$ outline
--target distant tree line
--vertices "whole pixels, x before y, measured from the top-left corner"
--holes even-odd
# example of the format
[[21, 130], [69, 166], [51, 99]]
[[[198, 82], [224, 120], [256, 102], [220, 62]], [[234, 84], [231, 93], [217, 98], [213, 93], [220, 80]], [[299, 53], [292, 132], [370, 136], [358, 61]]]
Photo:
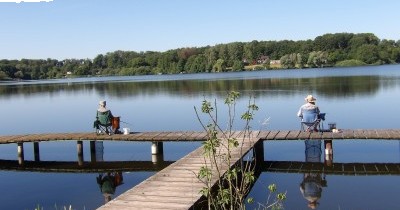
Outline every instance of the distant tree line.
[[236, 42], [225, 44], [219, 44], [214, 46], [183, 48], [175, 49], [164, 52], [152, 52], [116, 51], [98, 55], [93, 59], [66, 59], [61, 61], [54, 59], [41, 60], [32, 59], [10, 60], [0, 60], [0, 79], [40, 79], [59, 78], [67, 76], [138, 75], [216, 72], [236, 71], [281, 68], [314, 68], [336, 66], [375, 65], [400, 63], [400, 40], [381, 40], [372, 33], [362, 33], [358, 34], [348, 33], [338, 33], [319, 36], [313, 40], [297, 41], [286, 40], [280, 41], [266, 41]]

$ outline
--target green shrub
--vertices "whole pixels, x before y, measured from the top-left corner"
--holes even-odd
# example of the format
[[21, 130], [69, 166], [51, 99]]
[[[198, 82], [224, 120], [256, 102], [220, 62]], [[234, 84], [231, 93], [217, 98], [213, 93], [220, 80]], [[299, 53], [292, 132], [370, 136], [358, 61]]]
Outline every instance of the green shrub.
[[368, 65], [364, 62], [359, 60], [353, 59], [349, 60], [347, 60], [341, 61], [335, 64], [337, 65], [334, 66], [338, 67], [342, 67], [355, 66], [359, 66]]

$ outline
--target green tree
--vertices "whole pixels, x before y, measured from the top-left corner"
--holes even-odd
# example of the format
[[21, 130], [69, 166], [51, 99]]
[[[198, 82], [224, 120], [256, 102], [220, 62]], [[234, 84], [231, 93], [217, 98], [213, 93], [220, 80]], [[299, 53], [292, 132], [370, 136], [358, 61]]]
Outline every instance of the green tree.
[[359, 60], [360, 60], [368, 64], [372, 64], [378, 62], [379, 60], [379, 56], [378, 47], [375, 45], [370, 44], [366, 44], [361, 46], [357, 49], [356, 59]]
[[307, 65], [310, 67], [324, 67], [327, 63], [328, 65], [328, 56], [326, 52], [320, 51], [314, 51], [310, 53], [308, 58]]
[[258, 44], [259, 42], [255, 40], [252, 41], [252, 42], [244, 44], [243, 48], [244, 58], [248, 59], [251, 62], [257, 59], [257, 58], [260, 54], [260, 51], [258, 51]]
[[226, 65], [224, 60], [222, 59], [218, 59], [216, 63], [215, 63], [213, 67], [213, 71], [218, 72], [224, 72], [226, 69]]
[[233, 65], [232, 68], [233, 71], [242, 71], [244, 69], [244, 65], [242, 61], [240, 60], [235, 60]]
[[229, 58], [227, 64], [227, 66], [233, 66], [234, 64], [234, 62], [239, 61], [243, 59], [243, 44], [239, 42], [235, 42], [227, 45], [228, 50], [228, 54]]
[[0, 72], [0, 80], [4, 80], [9, 78], [5, 72], [1, 71]]

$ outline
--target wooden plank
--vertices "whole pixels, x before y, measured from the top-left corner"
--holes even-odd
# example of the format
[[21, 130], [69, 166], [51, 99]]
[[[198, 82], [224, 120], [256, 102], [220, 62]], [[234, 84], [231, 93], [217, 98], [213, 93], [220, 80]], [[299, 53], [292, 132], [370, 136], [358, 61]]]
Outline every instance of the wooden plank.
[[343, 130], [342, 133], [343, 139], [353, 139], [355, 138], [354, 131], [352, 130]]
[[301, 131], [298, 136], [299, 139], [309, 139], [311, 134], [311, 132], [303, 131]]
[[354, 131], [355, 137], [357, 137], [357, 139], [367, 139], [367, 137], [364, 132], [363, 130], [359, 129]]
[[267, 140], [271, 140], [275, 139], [275, 136], [280, 132], [278, 131], [270, 131], [270, 132], [266, 138]]
[[153, 141], [154, 138], [159, 135], [163, 134], [163, 132], [148, 132], [147, 134], [142, 136], [141, 139], [144, 140], [149, 140]]
[[0, 136], [0, 143], [5, 143], [10, 139], [16, 138], [16, 136], [14, 135], [8, 135], [4, 136]]
[[127, 135], [127, 139], [132, 140], [132, 141], [139, 140], [141, 139], [143, 135], [146, 135], [146, 132], [132, 132], [134, 133], [129, 133], [131, 134]]
[[189, 138], [192, 134], [193, 136], [194, 131], [186, 131], [182, 133], [182, 135], [177, 139], [180, 141], [188, 140], [188, 136]]
[[322, 139], [332, 139], [333, 137], [332, 136], [332, 132], [323, 132], [321, 136]]
[[199, 132], [201, 133], [197, 136], [196, 137], [194, 140], [204, 141], [207, 140], [208, 136], [208, 133], [204, 131], [203, 132]]
[[198, 132], [194, 132], [189, 136], [185, 138], [188, 140], [193, 140], [191, 141], [196, 140], [197, 140], [199, 136], [206, 136], [207, 134], [207, 132], [202, 132], [196, 131]]
[[258, 138], [262, 139], [266, 139], [268, 135], [270, 132], [271, 131], [260, 131], [259, 135], [258, 133]]
[[275, 136], [275, 140], [286, 140], [286, 137], [289, 133], [289, 131], [281, 131]]
[[294, 130], [290, 131], [289, 132], [286, 137], [287, 140], [296, 140], [299, 138], [297, 138], [300, 132], [299, 130], [293, 131]]
[[377, 134], [376, 130], [364, 130], [364, 133], [367, 139], [377, 139], [379, 138]]
[[386, 129], [378, 131], [380, 132], [381, 139], [391, 139], [390, 130]]
[[323, 133], [319, 132], [311, 132], [309, 138], [310, 139], [322, 139], [322, 137]]
[[170, 132], [169, 134], [164, 137], [166, 138], [162, 140], [174, 140], [178, 141], [180, 138], [184, 133], [182, 132]]
[[343, 132], [336, 132], [338, 133], [332, 132], [332, 139], [344, 139], [343, 136]]
[[400, 139], [400, 134], [399, 130], [390, 129], [389, 131], [388, 129], [389, 136], [390, 134], [390, 139]]
[[160, 132], [160, 134], [156, 136], [151, 140], [156, 141], [164, 141], [170, 139], [166, 136], [169, 136], [167, 135], [172, 133], [170, 132]]

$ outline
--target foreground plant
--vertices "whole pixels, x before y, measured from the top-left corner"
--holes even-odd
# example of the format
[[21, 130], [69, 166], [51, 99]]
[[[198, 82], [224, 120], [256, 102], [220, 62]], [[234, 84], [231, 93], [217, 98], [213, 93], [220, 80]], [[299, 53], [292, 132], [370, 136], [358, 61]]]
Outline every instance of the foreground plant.
[[[59, 210], [73, 210], [72, 205], [67, 206], [69, 207], [65, 206], [61, 207], [61, 209]], [[38, 204], [36, 208], [33, 210], [43, 210], [45, 209]], [[60, 208], [56, 205], [58, 204], [55, 204], [54, 207], [55, 210], [57, 210]]]
[[263, 210], [269, 210], [267, 209], [275, 210], [279, 210], [284, 209], [283, 203], [286, 199], [286, 192], [284, 193], [278, 193], [277, 190], [277, 186], [274, 184], [270, 184], [268, 187], [268, 191], [269, 191], [267, 199], [265, 203], [258, 203], [258, 209]]
[[[205, 184], [201, 192], [207, 199], [208, 209], [218, 210], [221, 209], [245, 209], [245, 199], [256, 179], [255, 173], [257, 156], [253, 151], [253, 156], [247, 155], [248, 160], [243, 160], [244, 155], [243, 146], [258, 139], [251, 138], [252, 134], [250, 123], [259, 107], [255, 103], [254, 98], [250, 97], [246, 109], [240, 118], [244, 121], [244, 127], [238, 132], [233, 131], [236, 114], [236, 106], [240, 93], [233, 91], [227, 94], [224, 104], [227, 106], [227, 114], [228, 118], [227, 126], [224, 130], [218, 120], [217, 103], [215, 99], [213, 104], [208, 100], [203, 100], [201, 108], [201, 112], [206, 115], [209, 121], [206, 125], [201, 119], [196, 107], [194, 107], [197, 117], [203, 128], [208, 134], [207, 139], [203, 144], [203, 151], [204, 163], [197, 175], [199, 179]], [[283, 209], [283, 202], [286, 198], [286, 194], [278, 193], [276, 198], [271, 204], [268, 197], [267, 203], [263, 206], [266, 209]], [[270, 185], [268, 189], [270, 190], [270, 194], [276, 193], [276, 185]], [[233, 155], [243, 157], [237, 163], [233, 163]], [[254, 198], [247, 198], [247, 202], [252, 203]], [[233, 153], [239, 150], [239, 154]], [[217, 180], [217, 184], [214, 186], [215, 180]]]
[[[228, 108], [228, 116], [229, 116], [227, 128], [223, 129], [218, 122], [217, 104], [215, 100], [213, 105], [205, 99], [202, 103], [201, 111], [207, 116], [210, 122], [206, 125], [200, 120], [199, 114], [195, 106], [196, 114], [202, 126], [207, 132], [208, 136], [207, 140], [203, 144], [204, 154], [204, 165], [198, 173], [198, 178], [206, 185], [200, 192], [207, 198], [208, 204], [208, 209], [245, 209], [245, 204], [244, 199], [255, 180], [254, 169], [255, 171], [255, 159], [248, 161], [240, 161], [231, 167], [233, 163], [232, 156], [233, 150], [239, 150], [240, 158], [244, 156], [242, 149], [246, 141], [251, 141], [250, 134], [250, 122], [253, 118], [255, 112], [259, 109], [250, 98], [247, 110], [241, 115], [241, 119], [245, 122], [244, 128], [239, 135], [233, 131], [236, 107], [236, 103], [239, 96], [239, 92], [231, 91], [225, 100], [225, 104]], [[213, 186], [215, 180], [218, 180], [216, 186]]]

